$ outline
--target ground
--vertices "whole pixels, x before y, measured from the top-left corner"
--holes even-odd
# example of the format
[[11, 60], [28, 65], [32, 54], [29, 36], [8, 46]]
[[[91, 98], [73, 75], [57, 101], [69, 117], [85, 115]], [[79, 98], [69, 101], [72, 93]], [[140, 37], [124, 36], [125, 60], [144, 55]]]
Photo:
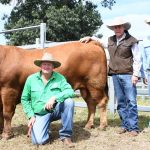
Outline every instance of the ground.
[[[131, 137], [128, 132], [122, 135], [116, 134], [119, 129], [120, 125], [120, 121], [117, 114], [114, 115], [114, 116], [108, 113], [108, 123], [109, 125], [106, 131], [102, 131], [98, 130], [99, 121], [98, 112], [96, 114], [95, 123], [96, 125], [94, 129], [88, 130], [84, 129], [84, 126], [86, 122], [87, 112], [87, 108], [80, 108], [76, 107], [75, 109], [74, 122], [74, 128], [73, 141], [75, 144], [75, 148], [71, 148], [77, 150], [149, 150], [150, 144], [150, 129], [147, 128], [149, 119], [150, 119], [150, 113], [146, 113], [142, 112], [139, 113], [139, 125], [141, 130], [140, 134], [136, 137]], [[58, 131], [60, 127], [60, 122], [53, 122], [51, 126], [52, 131], [51, 136], [51, 141], [47, 145], [41, 146], [35, 146], [31, 144], [30, 138], [27, 138], [26, 133], [27, 135], [27, 120], [22, 110], [22, 108], [20, 104], [17, 107], [15, 115], [13, 119], [12, 125], [15, 136], [15, 137], [7, 141], [3, 140], [0, 140], [0, 150], [38, 150], [65, 150], [67, 149], [59, 139]]]

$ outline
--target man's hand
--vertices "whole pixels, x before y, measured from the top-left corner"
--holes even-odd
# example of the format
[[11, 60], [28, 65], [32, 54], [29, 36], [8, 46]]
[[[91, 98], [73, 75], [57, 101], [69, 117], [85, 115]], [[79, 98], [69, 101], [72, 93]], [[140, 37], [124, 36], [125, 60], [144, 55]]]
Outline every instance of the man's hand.
[[143, 78], [143, 83], [147, 85], [148, 85], [148, 79], [147, 78]]
[[27, 137], [30, 137], [31, 135], [31, 130], [34, 123], [36, 119], [35, 117], [31, 117], [28, 123], [28, 130]]
[[82, 38], [81, 37], [80, 42], [84, 43], [87, 43], [92, 40], [91, 37], [87, 36], [87, 37]]
[[138, 77], [134, 75], [132, 75], [132, 79], [131, 80], [133, 81], [131, 81], [133, 85], [136, 85], [138, 81]]
[[55, 97], [51, 97], [45, 105], [45, 109], [50, 110], [52, 109], [54, 104], [56, 100], [56, 98]]
[[36, 119], [36, 117], [32, 116], [34, 117], [31, 117], [28, 123], [28, 127], [32, 127]]

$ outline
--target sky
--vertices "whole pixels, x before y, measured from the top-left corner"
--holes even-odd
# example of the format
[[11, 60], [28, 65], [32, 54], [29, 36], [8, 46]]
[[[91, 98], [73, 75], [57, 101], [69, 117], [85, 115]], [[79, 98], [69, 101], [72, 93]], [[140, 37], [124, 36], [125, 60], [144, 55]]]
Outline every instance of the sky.
[[[141, 39], [148, 35], [149, 34], [150, 36], [150, 28], [144, 21], [146, 18], [150, 16], [150, 0], [116, 0], [116, 4], [113, 6], [111, 10], [107, 8], [102, 7], [100, 3], [101, 0], [90, 0], [94, 3], [98, 5], [98, 7], [97, 9], [101, 15], [101, 16], [103, 23], [103, 24], [99, 30], [98, 33], [102, 33], [103, 34], [103, 38], [106, 39], [110, 36], [113, 35], [113, 31], [112, 31], [105, 26], [109, 23], [110, 21], [116, 17], [120, 17], [120, 16], [125, 20], [126, 20], [131, 23], [131, 29], [129, 30], [130, 34], [139, 39]], [[13, 7], [13, 3], [10, 5], [1, 5], [0, 3], [0, 31], [4, 30], [4, 21], [1, 20], [2, 17], [4, 13], [9, 15]], [[1, 44], [5, 45], [6, 41], [3, 35], [4, 34], [0, 34], [0, 44]]]
[[[105, 26], [112, 20], [117, 17], [121, 17], [120, 16], [125, 20], [131, 23], [131, 27], [129, 31], [129, 33], [138, 39], [143, 39], [145, 36], [150, 35], [150, 26], [149, 26], [143, 21], [147, 18], [150, 17], [150, 1], [148, 0], [116, 0], [116, 4], [113, 6], [111, 10], [107, 8], [105, 8], [100, 5], [98, 5], [98, 9], [97, 9], [101, 15], [103, 23], [104, 23], [101, 27], [99, 31], [99, 33], [102, 33], [105, 39], [106, 37], [106, 40], [109, 36], [113, 35], [113, 31], [112, 31]], [[92, 1], [96, 4], [100, 4], [100, 0], [94, 0]]]

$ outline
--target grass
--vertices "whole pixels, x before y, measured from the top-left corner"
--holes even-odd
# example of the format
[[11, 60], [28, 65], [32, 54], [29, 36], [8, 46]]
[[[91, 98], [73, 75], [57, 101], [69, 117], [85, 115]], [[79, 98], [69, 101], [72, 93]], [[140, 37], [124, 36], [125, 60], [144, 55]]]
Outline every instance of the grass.
[[[129, 149], [136, 150], [149, 150], [150, 138], [150, 129], [147, 128], [149, 120], [150, 120], [150, 113], [146, 112], [139, 112], [139, 126], [141, 130], [141, 133], [136, 137], [131, 137], [127, 132], [123, 135], [118, 135], [117, 132], [120, 127], [120, 120], [117, 113], [113, 115], [108, 112], [108, 127], [106, 131], [101, 131], [97, 128], [99, 125], [99, 115], [98, 108], [95, 117], [95, 128], [90, 130], [85, 129], [84, 127], [86, 123], [87, 115], [87, 108], [81, 108], [75, 107], [74, 120], [74, 129], [73, 140], [75, 144], [75, 150], [131, 150]], [[60, 140], [58, 140], [59, 136], [58, 131], [59, 130], [61, 125], [60, 121], [54, 122], [51, 125], [52, 134], [51, 137], [51, 141], [49, 144], [42, 146], [36, 146], [32, 145], [30, 139], [26, 137], [27, 129], [27, 120], [22, 110], [20, 103], [17, 107], [12, 123], [13, 130], [15, 135], [15, 137], [7, 141], [3, 140], [0, 140], [0, 150], [7, 150], [11, 149], [16, 150], [56, 150], [66, 150], [66, 146], [65, 148]], [[82, 99], [77, 99], [74, 101], [82, 101]], [[140, 102], [145, 104], [145, 102]]]

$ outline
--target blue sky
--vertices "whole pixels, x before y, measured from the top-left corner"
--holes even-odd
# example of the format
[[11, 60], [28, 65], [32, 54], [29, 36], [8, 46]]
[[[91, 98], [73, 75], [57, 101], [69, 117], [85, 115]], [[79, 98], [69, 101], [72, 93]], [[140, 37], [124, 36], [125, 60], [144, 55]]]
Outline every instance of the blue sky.
[[[140, 39], [148, 35], [149, 34], [150, 36], [150, 28], [144, 21], [149, 15], [150, 17], [150, 0], [116, 0], [116, 4], [112, 7], [112, 11], [107, 8], [103, 8], [100, 4], [100, 0], [90, 0], [96, 4], [98, 4], [98, 8], [97, 9], [100, 13], [103, 21], [104, 23], [101, 27], [99, 31], [100, 34], [101, 32], [104, 36], [104, 38], [108, 38], [107, 37], [112, 35], [114, 33], [106, 27], [106, 24], [110, 22], [113, 18], [120, 16], [124, 17], [123, 18], [131, 23], [131, 28], [129, 31], [132, 35]], [[2, 5], [0, 3], [0, 18], [2, 17], [4, 13], [9, 14], [13, 6], [13, 2], [12, 5], [6, 5], [8, 6]], [[5, 44], [6, 41], [3, 35], [1, 33], [0, 35], [0, 44]], [[4, 21], [0, 20], [0, 31], [4, 30], [3, 23], [4, 25]], [[15, 3], [15, 0], [14, 1]]]
[[[129, 31], [132, 35], [139, 39], [141, 39], [148, 35], [150, 35], [150, 26], [149, 26], [143, 21], [148, 17], [150, 17], [150, 1], [148, 0], [116, 0], [116, 4], [112, 7], [112, 10], [107, 9], [109, 8], [104, 8], [100, 5], [98, 5], [98, 10], [101, 14], [102, 19], [104, 23], [101, 27], [99, 31], [99, 32], [103, 34], [106, 39], [113, 34], [113, 31], [109, 30], [106, 26], [113, 18], [121, 16], [126, 20], [131, 23], [131, 28]], [[96, 4], [100, 4], [100, 0], [90, 0]]]

